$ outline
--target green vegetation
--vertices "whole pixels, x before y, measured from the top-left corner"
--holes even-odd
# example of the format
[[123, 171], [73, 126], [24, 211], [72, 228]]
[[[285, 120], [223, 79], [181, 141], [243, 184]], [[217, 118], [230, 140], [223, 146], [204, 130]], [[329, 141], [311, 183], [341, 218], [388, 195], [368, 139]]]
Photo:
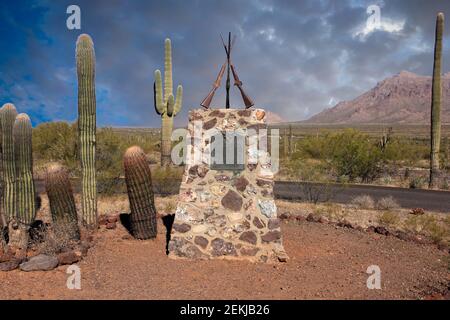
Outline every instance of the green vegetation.
[[[385, 136], [384, 130], [379, 128], [378, 134], [355, 129], [320, 130], [315, 133], [294, 128], [293, 151], [292, 156], [281, 158], [281, 169], [280, 176], [302, 181], [333, 182], [371, 183], [379, 179], [382, 184], [389, 184], [397, 177], [396, 181], [407, 187], [418, 188], [426, 185], [430, 151], [429, 140], [426, 138], [396, 134], [396, 128], [389, 132], [389, 140]], [[447, 136], [442, 141], [441, 157], [443, 170], [450, 171], [449, 156], [450, 143]], [[283, 149], [286, 139], [282, 136], [281, 143]], [[423, 175], [418, 175], [417, 170], [423, 170]], [[445, 179], [442, 184], [441, 188], [445, 187]]]
[[[123, 175], [122, 157], [127, 148], [134, 145], [139, 145], [147, 154], [158, 152], [157, 140], [157, 136], [151, 133], [143, 131], [137, 131], [133, 133], [122, 130], [117, 130], [110, 128], [102, 128], [97, 131], [96, 152], [96, 167], [97, 173], [98, 193], [107, 194], [115, 192], [119, 190], [124, 191], [124, 185], [118, 182]], [[67, 167], [72, 177], [81, 177], [81, 171], [78, 163], [77, 144], [77, 131], [76, 124], [70, 124], [63, 122], [52, 122], [38, 125], [33, 131], [33, 147], [36, 170], [44, 174], [44, 168], [48, 162], [57, 162]]]

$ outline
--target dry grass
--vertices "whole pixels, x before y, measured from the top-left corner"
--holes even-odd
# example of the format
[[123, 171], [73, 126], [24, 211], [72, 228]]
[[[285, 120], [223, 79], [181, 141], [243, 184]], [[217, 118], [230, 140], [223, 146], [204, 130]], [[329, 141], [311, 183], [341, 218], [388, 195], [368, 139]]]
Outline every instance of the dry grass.
[[390, 197], [385, 197], [378, 200], [377, 205], [377, 209], [382, 210], [389, 210], [396, 209], [400, 208], [400, 206], [395, 200], [393, 197], [389, 196]]
[[407, 218], [404, 222], [404, 228], [412, 232], [424, 234], [430, 237], [434, 242], [438, 243], [442, 242], [446, 242], [450, 243], [450, 217], [448, 216], [442, 219], [440, 219], [434, 215], [429, 214], [425, 214], [420, 216], [411, 216]]
[[72, 239], [75, 239], [77, 235], [76, 235], [74, 230], [78, 229], [78, 225], [71, 225], [67, 223], [57, 223], [59, 224], [54, 224], [50, 227], [46, 228], [41, 232], [42, 240], [35, 244], [37, 252], [43, 254], [51, 255], [55, 255], [67, 249], [71, 249], [76, 245], [78, 241]]
[[344, 219], [349, 222], [354, 226], [359, 226], [363, 228], [382, 225], [388, 227], [392, 230], [399, 230], [423, 235], [433, 239], [436, 243], [441, 242], [450, 244], [450, 215], [443, 213], [428, 212], [423, 215], [411, 215], [409, 209], [384, 210], [381, 212], [377, 209], [358, 209], [352, 204], [347, 205], [330, 203], [320, 204], [315, 205], [310, 203], [302, 202], [294, 202], [282, 200], [277, 200], [278, 214], [288, 213], [292, 216], [300, 216], [307, 217], [311, 212], [317, 217], [324, 216], [331, 222], [338, 222]]
[[362, 195], [360, 196], [356, 196], [356, 197], [352, 199], [351, 204], [353, 204], [356, 208], [361, 209], [374, 209], [375, 207], [375, 202], [371, 196], [367, 195]]
[[399, 221], [400, 223], [400, 218], [398, 214], [395, 212], [387, 210], [380, 214], [379, 218], [378, 219], [378, 223], [383, 226], [392, 227], [398, 225]]

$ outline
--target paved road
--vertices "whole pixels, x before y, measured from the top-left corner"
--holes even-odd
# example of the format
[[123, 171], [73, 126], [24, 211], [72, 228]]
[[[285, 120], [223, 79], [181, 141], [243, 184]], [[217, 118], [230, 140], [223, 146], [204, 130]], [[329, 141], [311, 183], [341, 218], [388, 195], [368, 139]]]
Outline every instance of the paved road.
[[[450, 213], [450, 192], [446, 191], [439, 191], [416, 189], [397, 188], [376, 186], [356, 185], [349, 185], [345, 186], [334, 184], [325, 185], [313, 183], [292, 182], [282, 181], [275, 181], [274, 193], [276, 198], [283, 199], [303, 201], [307, 200], [309, 189], [314, 197], [315, 193], [319, 195], [319, 202], [331, 200], [338, 203], [350, 203], [355, 196], [368, 194], [375, 200], [385, 197], [391, 196], [404, 208], [421, 208], [434, 211]], [[155, 194], [164, 194], [166, 195], [177, 194], [179, 189], [179, 180], [167, 185], [164, 192], [156, 185], [154, 185]], [[36, 185], [38, 192], [45, 192], [43, 181], [37, 180]], [[79, 184], [75, 181], [72, 183], [76, 193], [79, 191]], [[123, 185], [121, 191], [126, 192]], [[323, 190], [319, 192], [315, 192], [315, 190]], [[123, 184], [123, 181], [118, 182]]]
[[446, 191], [441, 191], [414, 189], [399, 188], [375, 186], [357, 185], [353, 185], [343, 186], [335, 184], [328, 185], [328, 188], [323, 185], [314, 183], [306, 183], [292, 182], [276, 181], [274, 189], [275, 196], [280, 199], [305, 200], [308, 190], [322, 188], [321, 196], [319, 201], [327, 201], [328, 199], [338, 203], [348, 203], [356, 196], [365, 194], [369, 195], [375, 200], [385, 197], [391, 196], [404, 208], [422, 208], [427, 210], [450, 213], [450, 192]]

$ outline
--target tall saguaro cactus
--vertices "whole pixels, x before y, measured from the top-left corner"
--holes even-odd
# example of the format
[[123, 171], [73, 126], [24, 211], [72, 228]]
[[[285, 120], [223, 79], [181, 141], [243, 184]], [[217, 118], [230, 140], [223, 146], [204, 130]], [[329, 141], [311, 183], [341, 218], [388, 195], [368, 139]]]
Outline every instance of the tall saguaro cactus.
[[57, 225], [65, 225], [66, 229], [69, 233], [70, 238], [75, 239], [79, 239], [78, 221], [76, 207], [72, 188], [67, 170], [62, 166], [58, 164], [52, 164], [47, 167], [45, 182], [45, 187], [49, 202], [53, 223]]
[[2, 155], [3, 177], [3, 208], [7, 224], [8, 222], [16, 217], [16, 178], [15, 155], [14, 149], [13, 128], [17, 113], [15, 106], [10, 103], [6, 103], [0, 110], [0, 116], [2, 135]]
[[82, 215], [84, 224], [91, 227], [97, 225], [97, 203], [96, 180], [95, 146], [96, 142], [96, 106], [95, 83], [95, 55], [93, 42], [90, 36], [86, 34], [82, 34], [78, 38], [76, 46], [76, 59], [78, 79], [78, 124], [79, 146], [79, 155], [81, 164], [82, 176]]
[[20, 113], [16, 118], [13, 129], [13, 134], [15, 147], [16, 161], [17, 187], [17, 218], [19, 222], [29, 226], [34, 221], [36, 212], [35, 199], [35, 187], [33, 177], [32, 148], [32, 127], [30, 119], [28, 115], [24, 113]]
[[125, 177], [130, 206], [130, 218], [131, 232], [134, 237], [140, 239], [156, 238], [157, 232], [156, 209], [155, 209], [150, 168], [145, 154], [141, 148], [137, 146], [133, 146], [126, 150], [123, 160], [125, 173]]
[[437, 188], [439, 177], [439, 158], [441, 134], [441, 109], [442, 87], [441, 82], [442, 46], [444, 23], [444, 14], [441, 12], [437, 14], [436, 25], [435, 38], [434, 61], [433, 71], [432, 92], [431, 115], [431, 142], [430, 165], [430, 171], [429, 188]]
[[162, 117], [161, 132], [161, 165], [164, 166], [170, 165], [171, 161], [171, 136], [173, 128], [173, 117], [181, 110], [182, 104], [183, 89], [181, 85], [177, 86], [176, 100], [173, 94], [172, 65], [172, 56], [171, 43], [170, 39], [165, 39], [165, 46], [164, 81], [164, 91], [163, 93], [161, 74], [160, 70], [155, 70], [154, 97], [154, 101], [156, 112]]

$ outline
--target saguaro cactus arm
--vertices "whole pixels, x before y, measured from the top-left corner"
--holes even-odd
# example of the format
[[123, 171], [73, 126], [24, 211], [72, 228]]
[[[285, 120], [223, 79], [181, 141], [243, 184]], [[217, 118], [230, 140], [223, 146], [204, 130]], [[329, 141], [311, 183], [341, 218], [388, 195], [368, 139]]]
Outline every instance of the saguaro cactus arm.
[[156, 70], [155, 73], [154, 93], [155, 97], [155, 108], [156, 112], [160, 115], [162, 115], [166, 112], [163, 96], [162, 82], [160, 70]]
[[173, 89], [172, 68], [172, 57], [171, 40], [167, 38], [166, 40], [165, 38], [165, 56], [164, 73], [164, 101], [167, 102], [169, 97], [169, 96], [173, 94]]
[[180, 85], [178, 85], [177, 90], [176, 97], [176, 101], [174, 107], [174, 111], [173, 115], [175, 116], [180, 111], [182, 106], [183, 92], [183, 87]]

